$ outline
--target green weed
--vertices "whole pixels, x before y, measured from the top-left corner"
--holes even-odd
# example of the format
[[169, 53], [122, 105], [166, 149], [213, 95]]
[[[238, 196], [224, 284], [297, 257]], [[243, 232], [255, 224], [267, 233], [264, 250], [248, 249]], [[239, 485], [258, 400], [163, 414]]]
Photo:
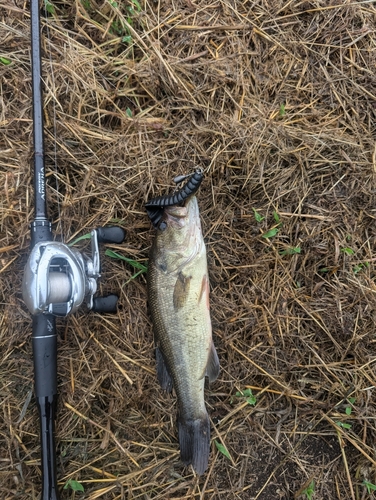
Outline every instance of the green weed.
[[346, 423], [341, 421], [336, 421], [335, 423], [340, 427], [341, 427], [348, 430], [352, 428], [351, 424]]
[[[356, 265], [354, 265], [352, 269], [355, 275], [356, 274], [357, 274], [365, 268], [369, 268], [370, 267], [370, 263], [368, 262], [363, 262], [365, 263], [360, 263]], [[355, 251], [350, 247], [343, 247], [342, 249], [341, 247], [341, 252], [349, 256], [353, 256], [355, 253]]]
[[315, 482], [313, 479], [308, 486], [303, 490], [301, 494], [306, 496], [307, 500], [311, 500], [314, 493], [315, 486]]
[[133, 259], [128, 258], [109, 249], [105, 250], [105, 255], [115, 259], [119, 259], [124, 261], [131, 265], [133, 267], [139, 270], [124, 284], [128, 284], [131, 281], [139, 276], [139, 275], [147, 272], [147, 265], [141, 264], [140, 262], [136, 261]]
[[89, 11], [91, 9], [91, 5], [89, 0], [81, 0], [81, 3], [85, 9], [85, 10]]
[[341, 252], [346, 254], [347, 255], [354, 255], [355, 251], [352, 248], [348, 247], [343, 247], [345, 248], [341, 248]]
[[[347, 399], [348, 403], [350, 403], [345, 406], [345, 412], [346, 416], [350, 416], [353, 410], [353, 403], [354, 405], [356, 399], [354, 397], [350, 397], [348, 398]], [[351, 429], [352, 425], [348, 423], [340, 421], [336, 421], [335, 423], [340, 427], [341, 427], [348, 430]]]
[[118, 259], [122, 260], [126, 262], [135, 268], [140, 270], [144, 274], [147, 270], [147, 266], [139, 262], [132, 259], [126, 257], [116, 252], [109, 249], [105, 250], [105, 255], [115, 259]]
[[259, 223], [263, 221], [265, 217], [261, 216], [261, 214], [259, 214], [253, 207], [252, 209], [254, 214], [255, 220]]
[[[114, 34], [122, 37], [121, 39], [123, 43], [131, 44], [132, 40], [132, 33], [129, 27], [133, 27], [133, 17], [142, 10], [141, 6], [138, 0], [131, 0], [130, 4], [126, 8], [126, 16], [125, 23], [121, 18], [115, 19], [112, 23], [111, 28], [111, 32]], [[111, 6], [116, 9], [119, 7], [119, 3], [113, 0], [108, 0]]]
[[281, 256], [286, 255], [290, 255], [299, 254], [301, 253], [301, 249], [298, 245], [297, 247], [290, 247], [285, 250], [279, 252], [279, 253]]
[[84, 492], [84, 486], [76, 480], [71, 479], [69, 480], [68, 480], [63, 489], [69, 489], [69, 488], [76, 492]]
[[280, 218], [279, 214], [275, 211], [273, 211], [273, 217], [276, 223], [280, 223]]
[[141, 12], [142, 9], [140, 4], [138, 0], [131, 0], [131, 3], [135, 6], [136, 10], [138, 13]]
[[283, 224], [282, 223], [279, 215], [274, 209], [273, 214], [273, 218], [277, 225], [274, 227], [273, 227], [263, 234], [262, 235], [263, 238], [271, 238], [277, 235], [279, 231]]
[[365, 268], [369, 268], [370, 267], [370, 263], [368, 262], [363, 262], [365, 263], [360, 263], [354, 266], [353, 269], [354, 274], [357, 274]]
[[4, 65], [8, 65], [11, 64], [11, 60], [5, 57], [0, 57], [0, 63]]
[[[244, 399], [247, 403], [254, 406], [256, 404], [257, 400], [255, 394], [254, 396], [251, 389], [246, 389], [243, 391], [238, 391], [235, 393], [235, 397]], [[232, 404], [234, 399], [234, 397], [232, 397], [230, 401], [230, 404]]]
[[367, 488], [367, 491], [370, 495], [373, 491], [376, 491], [376, 485], [370, 482], [365, 479], [364, 479], [362, 484]]
[[53, 15], [55, 14], [55, 7], [49, 0], [45, 0], [45, 8], [47, 12]]
[[271, 238], [277, 235], [279, 231], [279, 228], [277, 227], [275, 227], [262, 234], [263, 239], [264, 238]]
[[122, 218], [111, 218], [110, 221], [112, 223], [120, 225], [124, 225], [126, 222], [126, 220]]
[[68, 246], [72, 246], [79, 242], [83, 240], [90, 239], [91, 237], [91, 233], [87, 233], [83, 235], [78, 237], [74, 240], [72, 242], [68, 243]]
[[216, 440], [214, 440], [215, 445], [219, 452], [221, 453], [227, 458], [231, 461], [231, 456], [226, 447], [222, 444]]
[[350, 416], [352, 412], [353, 408], [353, 406], [352, 406], [355, 402], [356, 398], [352, 397], [348, 398], [348, 400], [350, 404], [345, 407], [345, 411], [346, 415]]

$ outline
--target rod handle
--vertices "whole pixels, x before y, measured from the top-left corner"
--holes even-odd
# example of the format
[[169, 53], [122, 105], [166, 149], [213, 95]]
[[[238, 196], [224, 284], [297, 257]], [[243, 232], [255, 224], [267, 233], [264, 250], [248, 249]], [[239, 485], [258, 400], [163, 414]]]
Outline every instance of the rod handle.
[[110, 294], [110, 295], [103, 297], [94, 297], [93, 302], [93, 306], [92, 310], [99, 313], [115, 313], [117, 312], [117, 308], [118, 296], [114, 294]]
[[48, 314], [33, 315], [32, 342], [34, 365], [34, 377], [36, 401], [39, 414], [40, 422], [41, 461], [42, 479], [42, 489], [41, 500], [59, 500], [59, 496], [57, 484], [55, 435], [55, 424], [57, 401], [57, 338], [55, 317]]
[[56, 457], [55, 434], [55, 425], [57, 401], [57, 395], [47, 397], [38, 397], [36, 398], [40, 421], [41, 462], [42, 476], [42, 491], [40, 500], [59, 500], [59, 494], [57, 482]]
[[116, 226], [108, 227], [97, 228], [98, 242], [103, 243], [115, 243], [119, 244], [123, 242], [126, 236], [126, 232], [123, 228]]
[[34, 371], [35, 393], [37, 398], [42, 397], [49, 397], [57, 394], [57, 345], [56, 324], [55, 317], [49, 314], [40, 314], [33, 317], [32, 338], [32, 342], [34, 365]]

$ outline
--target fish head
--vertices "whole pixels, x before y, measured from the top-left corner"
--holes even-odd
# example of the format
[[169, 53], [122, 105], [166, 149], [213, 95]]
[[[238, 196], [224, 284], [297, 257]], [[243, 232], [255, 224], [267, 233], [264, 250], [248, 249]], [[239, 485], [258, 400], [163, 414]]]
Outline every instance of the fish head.
[[196, 197], [192, 196], [187, 199], [183, 205], [175, 205], [164, 208], [162, 217], [157, 229], [157, 234], [154, 243], [154, 248], [157, 254], [166, 256], [168, 253], [171, 257], [171, 262], [181, 263], [187, 260], [191, 260], [201, 249], [204, 245], [202, 236], [200, 218], [198, 205]]
[[186, 200], [184, 204], [180, 205], [173, 205], [164, 208], [162, 218], [157, 230], [159, 235], [163, 235], [163, 239], [167, 240], [172, 239], [177, 242], [184, 242], [189, 234], [202, 230], [201, 229], [198, 204], [195, 195]]

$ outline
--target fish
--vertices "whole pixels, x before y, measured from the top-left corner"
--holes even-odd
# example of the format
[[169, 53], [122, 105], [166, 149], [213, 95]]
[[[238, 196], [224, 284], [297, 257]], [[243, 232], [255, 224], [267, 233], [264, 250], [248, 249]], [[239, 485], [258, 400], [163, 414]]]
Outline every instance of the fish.
[[209, 284], [207, 264], [206, 249], [202, 233], [198, 203], [195, 196], [190, 196], [184, 203], [165, 207], [150, 251], [147, 277], [148, 301], [153, 325], [156, 349], [157, 377], [162, 388], [168, 392], [175, 391], [177, 399], [177, 426], [181, 461], [186, 465], [191, 465], [198, 475], [202, 475], [208, 467], [210, 451], [210, 422], [204, 399], [205, 376], [212, 382], [217, 379], [220, 370], [219, 359], [213, 343], [209, 303]]

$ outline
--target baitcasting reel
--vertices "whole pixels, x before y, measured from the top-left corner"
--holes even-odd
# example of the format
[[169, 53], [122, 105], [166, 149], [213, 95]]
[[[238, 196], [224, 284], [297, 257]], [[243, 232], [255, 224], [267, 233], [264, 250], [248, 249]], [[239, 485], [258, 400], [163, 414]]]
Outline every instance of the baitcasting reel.
[[97, 280], [100, 276], [100, 264], [99, 243], [123, 243], [125, 236], [125, 232], [121, 227], [97, 228], [91, 232], [92, 259], [90, 259], [74, 249], [61, 242], [43, 241], [36, 243], [32, 249], [25, 268], [22, 288], [24, 301], [32, 315], [47, 313], [57, 316], [65, 316], [76, 311], [81, 305], [85, 301], [89, 310], [93, 310], [97, 312], [116, 312], [117, 296], [111, 295], [104, 297], [93, 297], [97, 290]]

